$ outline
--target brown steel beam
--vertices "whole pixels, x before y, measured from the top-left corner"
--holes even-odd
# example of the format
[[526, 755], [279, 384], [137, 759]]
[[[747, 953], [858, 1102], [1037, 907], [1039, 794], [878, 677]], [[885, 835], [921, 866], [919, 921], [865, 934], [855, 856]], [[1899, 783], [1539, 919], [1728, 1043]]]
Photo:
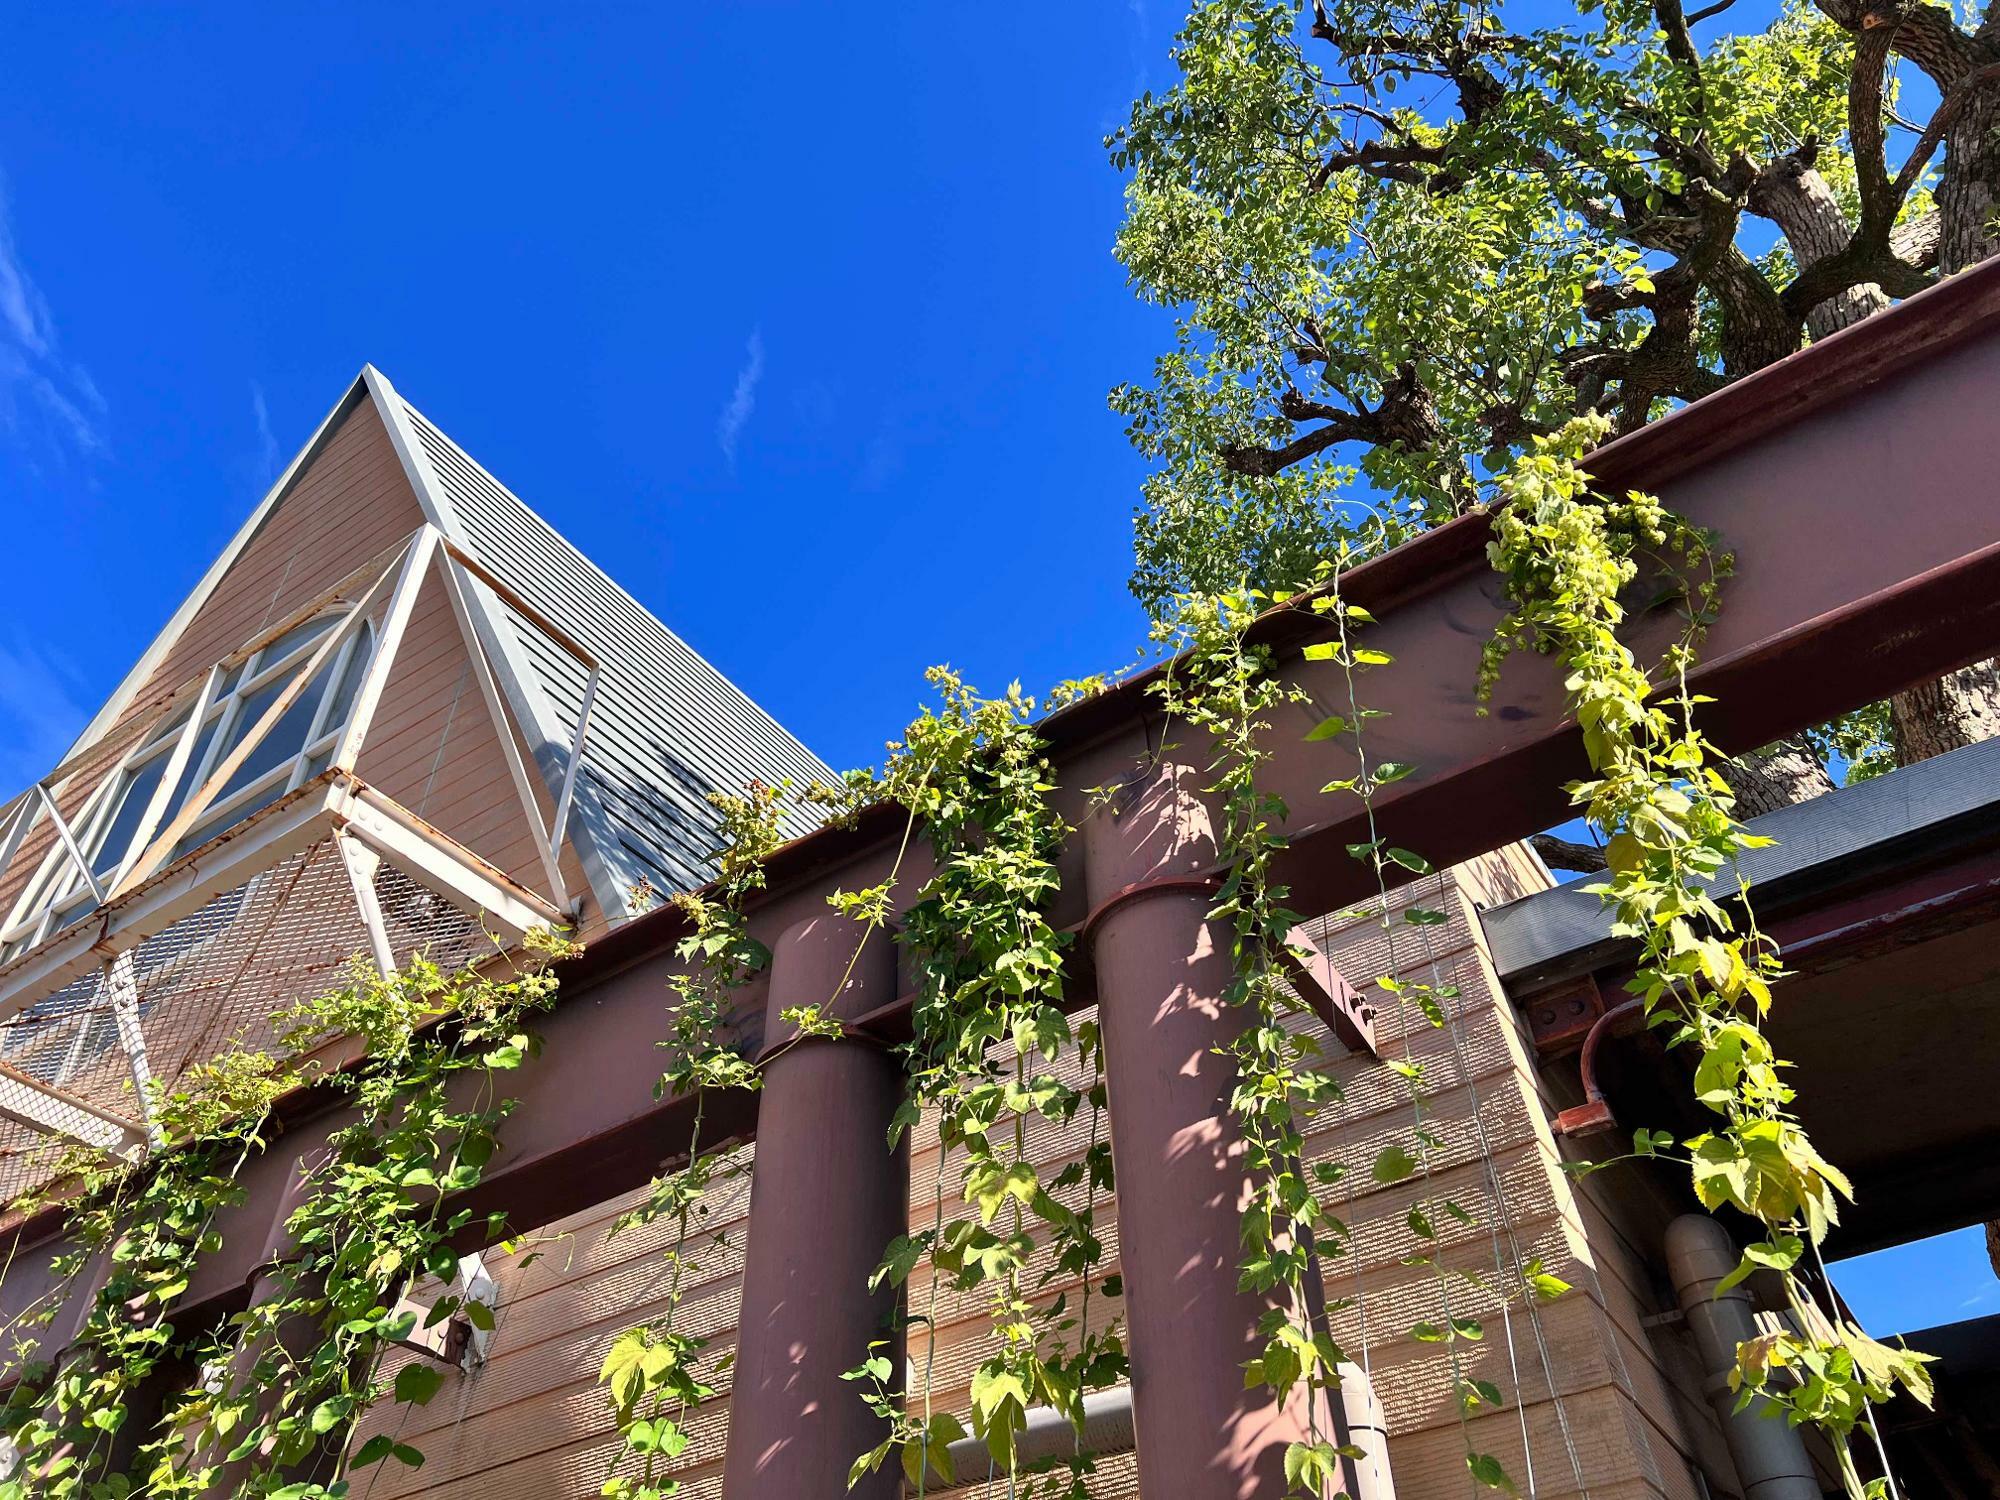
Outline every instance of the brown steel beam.
[[[1723, 749], [1745, 749], [2000, 647], [2000, 508], [1992, 503], [1992, 475], [2000, 472], [2000, 424], [1990, 419], [2000, 371], [2000, 263], [1986, 263], [1600, 451], [1590, 462], [1603, 485], [1651, 487], [1692, 521], [1717, 528], [1739, 561], [1694, 687], [1718, 697], [1706, 724]], [[1564, 718], [1560, 678], [1546, 658], [1517, 656], [1503, 672], [1490, 717], [1475, 717], [1473, 688], [1481, 649], [1505, 605], [1483, 556], [1489, 523], [1473, 515], [1353, 570], [1343, 591], [1378, 617], [1367, 640], [1398, 659], [1363, 678], [1367, 705], [1390, 713], [1369, 723], [1371, 757], [1414, 763], [1416, 772], [1384, 791], [1376, 812], [1388, 837], [1445, 865], [1541, 829], [1566, 813], [1562, 781], [1584, 769], [1578, 737]], [[567, 972], [563, 1004], [545, 1023], [546, 1048], [509, 1083], [522, 1099], [474, 1205], [524, 1229], [603, 1201], [638, 1184], [685, 1146], [688, 1101], [654, 1099], [672, 948], [683, 928], [670, 907], [609, 934]], [[1364, 835], [1354, 804], [1320, 788], [1347, 769], [1334, 743], [1302, 743], [1316, 713], [1294, 708], [1274, 715], [1268, 782], [1291, 806], [1293, 837], [1278, 869], [1303, 915], [1322, 913], [1370, 893], [1372, 879], [1342, 848]], [[1166, 735], [1146, 679], [1132, 680], [1051, 718], [1044, 727], [1072, 823], [1081, 822], [1093, 789], [1129, 782]], [[799, 919], [824, 911], [828, 890], [881, 879], [901, 828], [901, 814], [883, 810], [788, 845], [772, 860], [769, 897], [751, 916], [766, 944]], [[1321, 714], [1349, 708], [1336, 671], [1297, 655], [1325, 626], [1307, 611], [1284, 610], [1256, 628]], [[197, 1275], [195, 1302], [240, 1291], [263, 1226], [232, 1237]], [[248, 1175], [252, 1202], [237, 1214], [246, 1227], [270, 1207], [297, 1150], [276, 1150]], [[1084, 920], [1081, 852], [1070, 841], [1056, 925], [1076, 927]], [[714, 1100], [707, 1116], [715, 1135], [754, 1132], [754, 1100]], [[53, 1213], [13, 1229], [23, 1243], [60, 1231]], [[1639, 622], [1639, 649], [1658, 647], [1673, 621]], [[294, 1106], [304, 1143], [315, 1137], [310, 1098]], [[905, 899], [923, 875], [921, 849], [904, 873]], [[899, 1012], [891, 1006], [875, 1023], [893, 1032]], [[761, 996], [745, 995], [746, 1016], [761, 1013]], [[1202, 746], [1180, 752], [1200, 765]]]

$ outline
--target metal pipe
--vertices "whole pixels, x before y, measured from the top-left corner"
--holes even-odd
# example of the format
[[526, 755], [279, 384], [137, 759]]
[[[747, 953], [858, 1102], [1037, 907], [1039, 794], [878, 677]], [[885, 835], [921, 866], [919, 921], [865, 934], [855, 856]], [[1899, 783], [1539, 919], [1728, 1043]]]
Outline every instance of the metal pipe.
[[843, 1375], [874, 1353], [886, 1355], [899, 1384], [906, 1347], [894, 1288], [866, 1289], [890, 1241], [907, 1228], [909, 1181], [907, 1137], [892, 1151], [885, 1138], [903, 1093], [899, 1062], [865, 1037], [799, 1037], [783, 1010], [816, 1004], [828, 1018], [848, 1021], [895, 998], [897, 970], [893, 938], [830, 912], [794, 923], [773, 947], [739, 1325], [723, 1482], [727, 1500], [854, 1495], [859, 1500], [892, 1500], [900, 1495], [901, 1467], [892, 1461], [848, 1488], [849, 1466], [888, 1434]]
[[[1032, 1407], [1015, 1439], [1020, 1466], [1024, 1470], [1038, 1462], [1077, 1454], [1100, 1457], [1131, 1451], [1134, 1446], [1133, 1388], [1128, 1384], [1086, 1394], [1083, 1400], [1083, 1428], [1080, 1435], [1065, 1413], [1051, 1407]], [[1340, 1391], [1345, 1422], [1341, 1441], [1361, 1449], [1362, 1457], [1354, 1460], [1354, 1482], [1346, 1489], [1351, 1500], [1396, 1500], [1389, 1468], [1386, 1427], [1381, 1407], [1367, 1376], [1359, 1367], [1344, 1362], [1340, 1367]], [[965, 1437], [948, 1446], [952, 1472], [948, 1477], [931, 1466], [925, 1489], [939, 1490], [984, 1479], [990, 1467], [988, 1448], [978, 1437]]]
[[1204, 875], [1217, 864], [1217, 848], [1209, 816], [1194, 790], [1203, 780], [1188, 767], [1169, 765], [1096, 809], [1083, 825], [1086, 882], [1093, 908], [1083, 930], [1095, 960], [1133, 1374], [1134, 1416], [1140, 1487], [1149, 1500], [1230, 1500], [1285, 1491], [1285, 1449], [1333, 1425], [1314, 1421], [1303, 1386], [1278, 1402], [1268, 1387], [1244, 1388], [1243, 1367], [1263, 1349], [1258, 1324], [1276, 1303], [1239, 1284], [1240, 1205], [1253, 1187], [1228, 1102], [1235, 1069], [1229, 1051], [1251, 1017], [1224, 999], [1235, 979], [1230, 923], [1209, 919], [1214, 894]]
[[1558, 1134], [1569, 1137], [1598, 1133], [1616, 1128], [1616, 1118], [1597, 1076], [1596, 1067], [1600, 1049], [1605, 1039], [1643, 1014], [1643, 1002], [1636, 998], [1624, 1002], [1600, 1015], [1589, 1029], [1582, 1047], [1579, 1065], [1586, 1103], [1559, 1112], [1555, 1124]]
[[1741, 1283], [1717, 1295], [1716, 1286], [1738, 1265], [1739, 1253], [1726, 1227], [1706, 1214], [1686, 1214], [1671, 1221], [1666, 1232], [1666, 1261], [1685, 1320], [1697, 1343], [1704, 1372], [1704, 1388], [1720, 1422], [1745, 1500], [1821, 1500], [1822, 1490], [1816, 1479], [1800, 1433], [1772, 1411], [1770, 1403], [1759, 1397], [1738, 1411], [1736, 1393], [1729, 1387], [1729, 1374], [1736, 1366], [1738, 1345], [1757, 1334], [1749, 1292]]

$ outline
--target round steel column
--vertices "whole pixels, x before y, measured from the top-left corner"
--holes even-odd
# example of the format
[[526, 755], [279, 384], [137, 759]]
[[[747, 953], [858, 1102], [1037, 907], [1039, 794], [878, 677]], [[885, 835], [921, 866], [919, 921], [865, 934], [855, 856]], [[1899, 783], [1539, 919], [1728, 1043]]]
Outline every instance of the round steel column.
[[[765, 1035], [767, 1064], [760, 1101], [724, 1482], [729, 1500], [779, 1496], [843, 1496], [851, 1463], [886, 1436], [881, 1423], [863, 1406], [861, 1388], [839, 1377], [866, 1359], [870, 1342], [885, 1339], [899, 1389], [904, 1365], [904, 1333], [892, 1324], [897, 1295], [887, 1287], [871, 1297], [866, 1284], [892, 1239], [907, 1228], [909, 1177], [907, 1147], [889, 1152], [885, 1136], [902, 1094], [901, 1069], [880, 1047], [860, 1037], [796, 1040], [781, 1011], [817, 1003], [826, 1015], [849, 1021], [896, 998], [896, 946], [885, 931], [861, 941], [864, 929], [830, 912], [789, 928], [774, 948]], [[893, 1460], [850, 1492], [863, 1500], [898, 1500], [902, 1468]]]
[[1243, 1366], [1261, 1348], [1255, 1325], [1271, 1302], [1239, 1290], [1239, 1216], [1248, 1180], [1228, 1105], [1233, 1063], [1219, 1052], [1242, 1031], [1246, 1018], [1223, 1001], [1234, 974], [1229, 926], [1208, 919], [1213, 887], [1200, 877], [1219, 857], [1208, 815], [1193, 792], [1200, 780], [1184, 767], [1164, 767], [1147, 783], [1096, 809], [1084, 826], [1086, 878], [1093, 910], [1087, 929], [1095, 961], [1117, 1191], [1119, 1238], [1130, 1336], [1139, 1481], [1146, 1500], [1232, 1500], [1283, 1493], [1285, 1447], [1310, 1433], [1305, 1392], [1280, 1407], [1266, 1388], [1244, 1389]]

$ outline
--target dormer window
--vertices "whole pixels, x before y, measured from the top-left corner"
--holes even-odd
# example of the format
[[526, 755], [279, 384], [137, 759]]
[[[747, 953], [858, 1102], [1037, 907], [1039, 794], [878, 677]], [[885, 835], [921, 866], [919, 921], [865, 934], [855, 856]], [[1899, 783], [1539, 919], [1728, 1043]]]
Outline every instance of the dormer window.
[[[156, 837], [266, 714], [324, 637], [346, 617], [338, 610], [316, 616], [278, 636], [221, 675], [202, 714], [184, 768], [150, 819], [194, 706], [169, 714], [86, 799], [72, 826], [100, 890], [109, 890], [144, 850], [140, 836]], [[210, 802], [198, 824], [177, 841], [168, 858], [176, 858], [219, 836], [328, 767], [372, 653], [373, 630], [364, 620], [320, 668], [312, 682], [249, 753]], [[61, 845], [51, 848], [0, 929], [0, 962], [11, 958], [95, 910], [98, 897]]]

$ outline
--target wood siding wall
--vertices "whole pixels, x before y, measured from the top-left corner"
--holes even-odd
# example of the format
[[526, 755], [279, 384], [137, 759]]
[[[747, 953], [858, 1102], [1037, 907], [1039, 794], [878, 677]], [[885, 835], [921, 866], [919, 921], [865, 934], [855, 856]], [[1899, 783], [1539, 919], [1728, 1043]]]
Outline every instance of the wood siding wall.
[[[1379, 921], [1348, 921], [1330, 932], [1334, 962], [1359, 985], [1390, 970], [1460, 986], [1456, 1025], [1438, 1031], [1418, 1020], [1406, 1038], [1393, 1008], [1377, 1024], [1385, 1056], [1409, 1054], [1425, 1063], [1430, 1124], [1444, 1140], [1442, 1172], [1426, 1191], [1416, 1181], [1378, 1188], [1367, 1170], [1384, 1145], [1408, 1142], [1412, 1117], [1400, 1078], [1371, 1057], [1335, 1061], [1346, 1099], [1316, 1122], [1309, 1155], [1349, 1166], [1336, 1210], [1354, 1232], [1348, 1253], [1326, 1259], [1327, 1286], [1339, 1342], [1358, 1363], [1364, 1348], [1392, 1431], [1392, 1468], [1401, 1500], [1464, 1495], [1464, 1441], [1449, 1382], [1449, 1354], [1407, 1337], [1411, 1323], [1440, 1316], [1430, 1272], [1401, 1265], [1413, 1242], [1404, 1218], [1417, 1196], [1450, 1196], [1473, 1213], [1474, 1224], [1439, 1223], [1448, 1263], [1496, 1283], [1533, 1257], [1575, 1289], [1533, 1313], [1455, 1284], [1453, 1312], [1483, 1319], [1484, 1340], [1460, 1347], [1470, 1374], [1509, 1392], [1508, 1409], [1473, 1419], [1472, 1439], [1526, 1481], [1517, 1388], [1525, 1407], [1536, 1494], [1548, 1500], [1578, 1492], [1571, 1456], [1597, 1500], [1701, 1500], [1688, 1461], [1697, 1452], [1718, 1476], [1730, 1472], [1698, 1410], [1688, 1412], [1689, 1373], [1675, 1341], [1650, 1333], [1641, 1320], [1660, 1306], [1646, 1254], [1564, 1175], [1532, 1053], [1484, 951], [1474, 909], [1544, 887], [1547, 874], [1525, 850], [1504, 850], [1399, 897], [1446, 911], [1443, 927], [1396, 926], [1394, 962]], [[595, 1374], [614, 1335], [663, 1311], [667, 1276], [659, 1255], [672, 1230], [660, 1224], [608, 1234], [626, 1199], [569, 1220], [517, 1255], [489, 1261], [503, 1290], [492, 1360], [480, 1370], [452, 1378], [426, 1411], [383, 1413], [428, 1459], [419, 1470], [388, 1465], [373, 1489], [379, 1500], [594, 1496], [618, 1447]], [[729, 1352], [738, 1309], [747, 1188], [740, 1180], [712, 1196], [677, 1326], [713, 1335], [710, 1366]], [[938, 1289], [932, 1387], [936, 1400], [964, 1411], [970, 1374], [988, 1349], [983, 1296]], [[726, 1370], [713, 1380], [722, 1393], [691, 1419], [694, 1442], [675, 1468], [691, 1500], [718, 1497], [729, 1385]], [[913, 1160], [912, 1225], [929, 1226], [939, 1153], [919, 1135]], [[1040, 1127], [1036, 1158], [1051, 1169], [1088, 1147], [1088, 1120], [1065, 1130]], [[1105, 1458], [1091, 1489], [1102, 1500], [1138, 1494], [1131, 1456]], [[1116, 1264], [1115, 1204], [1099, 1209], [1106, 1250]], [[1117, 1314], [1117, 1303], [1095, 1295], [1088, 1313], [1093, 1326]], [[930, 1311], [932, 1290], [921, 1275], [910, 1286], [913, 1307]], [[1051, 1283], [1042, 1296], [1067, 1292], [1074, 1312], [1077, 1288]], [[947, 1209], [956, 1195], [955, 1171], [945, 1167]], [[927, 1350], [913, 1337], [910, 1358], [921, 1369]], [[985, 1496], [983, 1481], [955, 1494]]]
[[[157, 701], [411, 535], [426, 519], [373, 402], [363, 398], [339, 423], [162, 658], [121, 718], [99, 740], [100, 749], [82, 764], [57, 802], [72, 817], [154, 714]], [[433, 569], [405, 636], [356, 771], [362, 778], [532, 889], [545, 892], [548, 885], [503, 757], [499, 733], [478, 686], [448, 598]], [[55, 838], [46, 821], [28, 840], [0, 881], [0, 902], [10, 905]], [[588, 890], [573, 852], [563, 864], [572, 895]], [[538, 788], [545, 824], [553, 815], [553, 798]]]

